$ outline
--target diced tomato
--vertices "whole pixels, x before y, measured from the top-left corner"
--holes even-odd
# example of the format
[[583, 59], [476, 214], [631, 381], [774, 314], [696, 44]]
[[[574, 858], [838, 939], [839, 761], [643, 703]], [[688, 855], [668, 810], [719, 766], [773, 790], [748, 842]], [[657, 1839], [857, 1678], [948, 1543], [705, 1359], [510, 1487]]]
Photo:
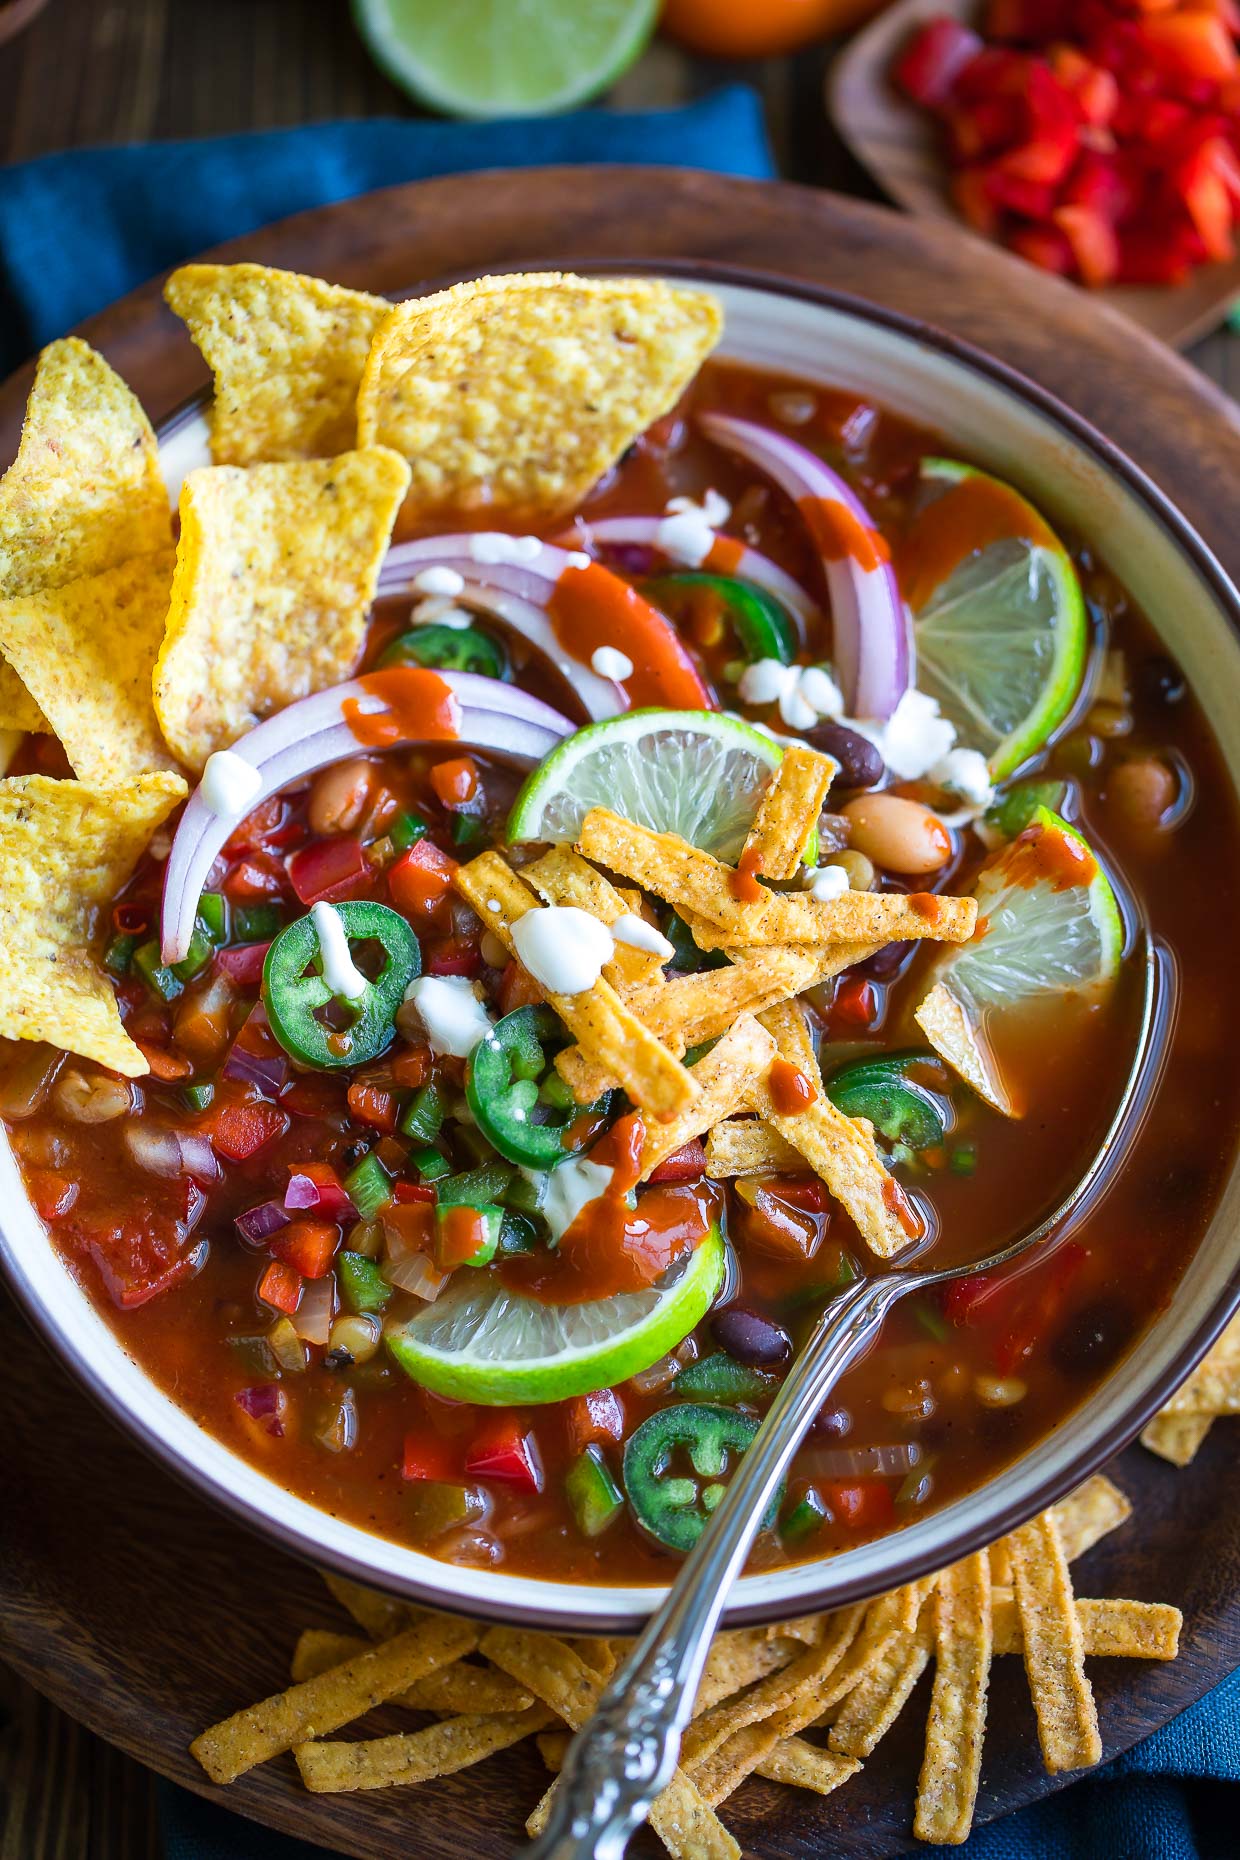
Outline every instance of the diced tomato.
[[1051, 47], [1049, 56], [1051, 68], [1060, 82], [1071, 95], [1086, 122], [1097, 125], [1106, 125], [1111, 122], [1120, 99], [1119, 85], [1114, 73], [1090, 59], [1075, 46], [1060, 44]]
[[283, 1200], [284, 1208], [290, 1212], [312, 1212], [321, 1219], [334, 1221], [352, 1218], [357, 1213], [336, 1171], [330, 1164], [314, 1161], [289, 1165], [289, 1180]]
[[270, 835], [282, 826], [287, 816], [286, 804], [279, 795], [272, 795], [262, 801], [235, 827], [224, 845], [224, 854], [231, 858], [263, 847]]
[[981, 1308], [1004, 1283], [992, 1275], [976, 1274], [949, 1282], [943, 1292], [943, 1308], [946, 1319], [958, 1326], [968, 1326], [975, 1321]]
[[868, 1027], [874, 1024], [878, 1010], [878, 1000], [875, 987], [861, 976], [847, 976], [838, 986], [830, 1011], [832, 1021], [848, 1026]]
[[396, 1127], [398, 1104], [396, 1096], [390, 1091], [372, 1084], [357, 1083], [349, 1086], [347, 1096], [349, 1110], [355, 1118], [385, 1132], [393, 1132]]
[[1120, 231], [1120, 259], [1117, 282], [1134, 284], [1178, 285], [1186, 281], [1199, 258], [1195, 232], [1191, 245], [1183, 236], [1185, 229], [1149, 230], [1129, 226]]
[[432, 789], [443, 806], [450, 808], [467, 805], [474, 797], [478, 788], [478, 774], [476, 765], [471, 758], [463, 757], [436, 763], [429, 771], [429, 781]]
[[232, 868], [223, 882], [222, 889], [230, 900], [241, 903], [279, 898], [284, 892], [284, 873], [281, 864], [270, 854], [253, 851]]
[[946, 120], [949, 147], [956, 161], [969, 162], [990, 157], [1019, 141], [1025, 127], [1024, 116], [1017, 103], [1010, 99], [1001, 97], [983, 97], [967, 102], [956, 102], [951, 105]]
[[961, 70], [983, 48], [980, 37], [960, 21], [946, 16], [929, 19], [908, 41], [894, 65], [892, 74], [896, 86], [915, 102], [927, 108], [939, 108], [945, 103]]
[[200, 1126], [208, 1136], [216, 1152], [229, 1161], [243, 1163], [288, 1130], [290, 1121], [288, 1113], [280, 1107], [262, 1100], [237, 1102], [224, 1101], [210, 1107]]
[[404, 1089], [417, 1089], [429, 1080], [432, 1067], [432, 1057], [428, 1047], [419, 1045], [407, 1045], [394, 1052], [388, 1061], [394, 1083]]
[[1150, 48], [1162, 70], [1189, 79], [1201, 79], [1217, 84], [1235, 75], [1240, 61], [1230, 32], [1224, 20], [1199, 8], [1185, 8], [1144, 17], [1137, 29], [1143, 42]]
[[473, 1476], [498, 1480], [533, 1494], [541, 1493], [544, 1483], [544, 1474], [534, 1433], [523, 1431], [519, 1416], [497, 1417], [476, 1435], [466, 1454], [466, 1472]]
[[1084, 207], [1097, 214], [1113, 226], [1128, 218], [1137, 206], [1140, 196], [1140, 182], [1129, 163], [1088, 150], [1078, 156], [1061, 194], [1061, 204]]
[[498, 1006], [501, 1017], [527, 1005], [536, 1005], [544, 1000], [544, 991], [524, 967], [514, 959], [509, 961], [503, 972], [498, 991]]
[[343, 1079], [299, 1078], [280, 1092], [279, 1106], [298, 1117], [321, 1120], [342, 1114], [345, 1103]]
[[1173, 178], [1173, 184], [1181, 199], [1210, 259], [1219, 261], [1229, 259], [1234, 253], [1233, 229], [1233, 203], [1222, 159], [1228, 152], [1221, 140], [1213, 139], [1202, 146], [1192, 157], [1180, 164]]
[[205, 1194], [188, 1175], [170, 1179], [151, 1179], [142, 1200], [118, 1215], [107, 1192], [91, 1196], [89, 1181], [64, 1219], [63, 1233], [70, 1244], [91, 1255], [115, 1304], [126, 1309], [139, 1307], [197, 1271], [206, 1259], [206, 1245], [186, 1246], [207, 1205]]
[[434, 1205], [436, 1201], [436, 1194], [432, 1184], [415, 1183], [404, 1180], [396, 1180], [392, 1186], [392, 1198], [395, 1203]]
[[889, 1486], [880, 1480], [859, 1480], [851, 1483], [827, 1482], [823, 1489], [828, 1504], [837, 1521], [853, 1530], [875, 1532], [885, 1529], [892, 1523], [894, 1516], [894, 1497]]
[[453, 1445], [430, 1431], [407, 1434], [404, 1443], [402, 1466], [402, 1478], [407, 1481], [424, 1481], [453, 1484], [461, 1482], [461, 1468], [458, 1455]]
[[1088, 1257], [1087, 1247], [1077, 1241], [1069, 1241], [1062, 1246], [1036, 1271], [1012, 1282], [1014, 1309], [996, 1346], [995, 1361], [999, 1375], [1008, 1376], [1018, 1371], [1046, 1336], [1063, 1306], [1070, 1288], [1078, 1277]]
[[302, 1290], [302, 1280], [298, 1271], [291, 1265], [281, 1260], [274, 1260], [265, 1270], [259, 1282], [257, 1293], [259, 1300], [289, 1316], [296, 1311], [300, 1302]]
[[1081, 281], [1092, 288], [1111, 283], [1118, 273], [1120, 256], [1118, 239], [1114, 229], [1100, 214], [1090, 208], [1070, 205], [1056, 208], [1052, 217], [1055, 224], [1064, 234], [1070, 244]]
[[334, 1222], [320, 1221], [293, 1221], [273, 1235], [268, 1244], [276, 1259], [292, 1267], [304, 1278], [319, 1279], [328, 1273], [340, 1241], [340, 1230]]
[[411, 917], [428, 916], [441, 904], [450, 891], [457, 863], [428, 840], [423, 839], [410, 848], [389, 868], [386, 877], [393, 904], [404, 914]]
[[291, 856], [287, 864], [288, 879], [300, 901], [308, 906], [319, 901], [339, 901], [354, 894], [371, 874], [361, 840], [354, 837], [342, 835], [329, 839], [315, 840]]
[[180, 1055], [146, 1043], [140, 1039], [136, 1041], [148, 1063], [152, 1076], [164, 1082], [171, 1082], [183, 1079], [189, 1076], [191, 1069], [189, 1061]]
[[445, 976], [459, 976], [473, 979], [479, 976], [484, 965], [478, 943], [464, 938], [450, 937], [427, 943], [424, 951], [423, 972], [428, 975]]
[[263, 942], [217, 950], [214, 959], [216, 968], [227, 976], [232, 982], [241, 987], [256, 987], [261, 983], [264, 961], [271, 943]]
[[784, 1176], [767, 1178], [771, 1186], [784, 1202], [808, 1212], [824, 1214], [830, 1212], [831, 1200], [825, 1185], [816, 1175], [806, 1174], [799, 1176]]
[[29, 1170], [26, 1177], [28, 1189], [37, 1214], [44, 1222], [53, 1222], [69, 1212], [77, 1200], [79, 1192], [79, 1183], [53, 1170], [40, 1168]]
[[705, 1172], [706, 1162], [704, 1144], [698, 1139], [694, 1139], [673, 1152], [647, 1177], [651, 1183], [682, 1182], [699, 1179]]
[[985, 189], [996, 206], [1038, 221], [1047, 218], [1055, 205], [1056, 189], [1051, 183], [1031, 181], [1009, 173], [997, 166], [985, 171]]
[[619, 1443], [624, 1434], [625, 1416], [621, 1400], [614, 1390], [602, 1389], [572, 1399], [564, 1404], [566, 1434], [570, 1451], [579, 1456], [591, 1443]]

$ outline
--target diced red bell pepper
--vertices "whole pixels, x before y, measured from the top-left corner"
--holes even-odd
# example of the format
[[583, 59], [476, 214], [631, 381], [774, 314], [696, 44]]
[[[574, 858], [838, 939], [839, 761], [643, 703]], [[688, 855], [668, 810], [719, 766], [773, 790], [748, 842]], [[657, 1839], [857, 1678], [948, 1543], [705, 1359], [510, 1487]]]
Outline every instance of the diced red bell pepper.
[[437, 1200], [433, 1184], [415, 1183], [404, 1180], [396, 1180], [392, 1186], [392, 1198], [395, 1203], [433, 1205]]
[[652, 1183], [676, 1183], [699, 1179], [705, 1173], [706, 1161], [704, 1145], [699, 1139], [694, 1139], [673, 1152], [651, 1173], [648, 1179]]
[[300, 1118], [323, 1119], [339, 1115], [344, 1109], [344, 1088], [342, 1079], [298, 1077], [280, 1093], [280, 1106]]
[[239, 987], [257, 987], [261, 982], [264, 963], [270, 942], [263, 942], [216, 950], [214, 961], [217, 968]]
[[322, 1279], [329, 1272], [340, 1241], [340, 1230], [334, 1222], [301, 1220], [291, 1222], [271, 1237], [267, 1245], [277, 1259], [292, 1267], [305, 1279]]
[[1059, 1248], [1037, 1271], [1010, 1283], [1015, 1306], [996, 1345], [995, 1360], [998, 1374], [1008, 1376], [1018, 1371], [1046, 1336], [1065, 1302], [1069, 1289], [1078, 1277], [1088, 1257], [1088, 1249], [1078, 1241], [1069, 1241]]
[[1136, 210], [1141, 192], [1139, 179], [1128, 162], [1087, 150], [1079, 154], [1061, 192], [1059, 205], [1083, 207], [1097, 214], [1112, 226], [1118, 226]]
[[1024, 53], [1007, 46], [987, 45], [959, 72], [954, 89], [953, 101], [969, 103], [1004, 97], [1018, 102], [1024, 97], [1029, 60]]
[[287, 1315], [293, 1314], [297, 1309], [301, 1299], [302, 1281], [300, 1274], [293, 1266], [283, 1260], [275, 1260], [265, 1270], [259, 1282], [257, 1294], [261, 1301]]
[[1018, 141], [1024, 132], [1025, 120], [1019, 101], [1002, 97], [983, 97], [970, 102], [955, 102], [949, 106], [946, 119], [949, 148], [955, 160], [966, 163], [990, 157]]
[[1113, 282], [1119, 270], [1119, 246], [1115, 229], [1099, 214], [1090, 208], [1070, 205], [1057, 208], [1053, 215], [1054, 224], [1062, 231], [1069, 242], [1081, 281], [1093, 288]]
[[1052, 39], [1068, 36], [1072, 17], [1072, 0], [989, 0], [983, 18], [983, 28], [987, 37], [1020, 44], [1041, 45]]
[[476, 765], [470, 757], [460, 757], [437, 763], [429, 771], [430, 786], [443, 806], [451, 808], [467, 805], [474, 797], [478, 788], [478, 774]]
[[393, 905], [408, 917], [423, 917], [431, 915], [449, 894], [457, 863], [426, 838], [408, 849], [389, 869], [386, 876]]
[[997, 207], [1039, 221], [1047, 219], [1056, 202], [1056, 188], [1048, 182], [1031, 181], [1009, 173], [997, 165], [985, 171], [985, 185], [987, 193]]
[[1073, 98], [1086, 123], [1103, 126], [1110, 124], [1120, 100], [1119, 85], [1114, 73], [1089, 58], [1074, 45], [1061, 44], [1050, 47], [1049, 60], [1052, 70], [1060, 82]]
[[283, 825], [287, 817], [287, 808], [283, 799], [277, 794], [264, 799], [234, 827], [223, 847], [225, 856], [234, 859], [240, 855], [264, 847], [270, 835]]
[[524, 967], [514, 959], [508, 962], [503, 972], [498, 991], [498, 1006], [501, 1017], [527, 1005], [536, 1005], [544, 1000], [544, 991]]
[[1202, 256], [1199, 239], [1194, 230], [1187, 226], [1156, 230], [1131, 225], [1120, 231], [1120, 259], [1117, 282], [1131, 284], [1179, 285], [1185, 282]]
[[53, 1170], [47, 1169], [32, 1169], [27, 1175], [27, 1186], [37, 1214], [45, 1222], [53, 1222], [70, 1212], [78, 1198], [79, 1183]]
[[339, 836], [329, 839], [315, 840], [292, 855], [287, 864], [288, 879], [301, 902], [307, 905], [320, 901], [336, 902], [353, 895], [371, 874], [361, 840], [350, 836]]
[[536, 1494], [543, 1490], [544, 1474], [534, 1432], [524, 1431], [518, 1416], [497, 1417], [476, 1435], [466, 1454], [466, 1472], [472, 1476], [508, 1483], [523, 1491]]
[[836, 1520], [848, 1528], [859, 1531], [878, 1532], [890, 1525], [894, 1517], [894, 1498], [889, 1486], [880, 1480], [861, 1480], [853, 1482], [826, 1482], [824, 1495]]
[[458, 937], [450, 937], [427, 943], [424, 951], [423, 972], [428, 975], [441, 976], [458, 976], [474, 979], [480, 975], [484, 966], [478, 942]]
[[283, 1200], [285, 1211], [315, 1213], [320, 1219], [334, 1221], [355, 1217], [356, 1210], [335, 1169], [329, 1164], [322, 1162], [309, 1162], [289, 1165], [289, 1180]]
[[958, 1327], [969, 1326], [977, 1320], [982, 1308], [1004, 1284], [1003, 1280], [984, 1274], [975, 1274], [949, 1282], [944, 1290], [942, 1299], [945, 1318]]
[[1172, 183], [1180, 197], [1210, 259], [1218, 261], [1226, 260], [1234, 255], [1233, 226], [1233, 204], [1221, 157], [1228, 153], [1224, 144], [1216, 139], [1203, 145], [1192, 157], [1180, 164], [1172, 178]]
[[961, 70], [984, 46], [976, 32], [952, 17], [937, 17], [929, 20], [908, 40], [894, 66], [892, 74], [896, 86], [913, 101], [929, 109], [937, 109], [945, 103]]
[[614, 1390], [602, 1389], [575, 1398], [565, 1403], [565, 1423], [568, 1445], [574, 1456], [578, 1456], [592, 1443], [618, 1443], [624, 1436], [625, 1418], [622, 1402]]
[[1203, 10], [1185, 9], [1145, 16], [1137, 29], [1143, 42], [1149, 47], [1163, 72], [1192, 80], [1199, 79], [1218, 84], [1235, 75], [1240, 62], [1231, 34], [1224, 20]]
[[348, 1088], [347, 1099], [350, 1112], [358, 1120], [382, 1131], [390, 1133], [396, 1129], [398, 1102], [393, 1092], [377, 1085], [356, 1082]]
[[389, 1056], [388, 1063], [394, 1084], [404, 1089], [417, 1089], [428, 1081], [432, 1068], [432, 1058], [429, 1048], [423, 1045], [405, 1045]]
[[1000, 216], [999, 211], [989, 191], [986, 172], [980, 167], [964, 167], [955, 171], [949, 179], [949, 192], [956, 207], [967, 224], [975, 231], [984, 236], [992, 236], [998, 231]]
[[246, 1161], [288, 1130], [290, 1121], [288, 1113], [280, 1107], [261, 1100], [242, 1102], [222, 1102], [212, 1106], [199, 1126], [209, 1138], [215, 1151], [226, 1160], [239, 1163]]
[[279, 898], [284, 892], [284, 872], [280, 862], [271, 855], [261, 851], [255, 851], [245, 856], [232, 869], [224, 880], [222, 890], [232, 902], [244, 903]]
[[878, 1003], [876, 991], [870, 982], [859, 976], [850, 976], [843, 979], [837, 989], [830, 1011], [832, 1022], [852, 1027], [869, 1027], [874, 1023], [877, 1013]]
[[407, 1481], [426, 1481], [435, 1483], [454, 1484], [460, 1483], [461, 1471], [457, 1450], [453, 1444], [428, 1431], [407, 1434], [404, 1443], [402, 1465], [402, 1478]]

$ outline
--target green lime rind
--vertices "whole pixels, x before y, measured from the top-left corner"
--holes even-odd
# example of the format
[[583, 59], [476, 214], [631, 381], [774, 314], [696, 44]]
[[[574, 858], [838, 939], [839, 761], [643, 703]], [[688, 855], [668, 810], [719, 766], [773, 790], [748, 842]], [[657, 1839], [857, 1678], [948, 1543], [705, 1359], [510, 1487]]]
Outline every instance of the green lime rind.
[[660, 0], [539, 0], [536, 6], [516, 5], [513, 0], [352, 0], [353, 19], [374, 59], [394, 83], [420, 102], [446, 114], [465, 117], [518, 116], [567, 110], [595, 96], [619, 78], [641, 53], [653, 32]]
[[549, 1403], [612, 1386], [644, 1371], [684, 1340], [712, 1305], [724, 1277], [724, 1244], [719, 1229], [713, 1226], [671, 1285], [570, 1305], [551, 1305], [508, 1289], [495, 1273], [459, 1271], [446, 1291], [386, 1339], [391, 1356], [412, 1380], [442, 1396], [485, 1405]]
[[561, 743], [527, 778], [517, 796], [507, 826], [508, 841], [571, 842], [577, 838], [586, 812], [599, 805], [654, 831], [672, 833], [730, 863], [740, 854], [765, 787], [784, 754], [778, 743], [743, 720], [722, 712], [645, 709], [589, 725]]
[[[1035, 544], [1012, 538], [965, 559], [914, 618], [919, 682], [957, 727], [959, 742], [986, 755], [993, 781], [1004, 779], [1043, 746], [1071, 711], [1084, 681], [1090, 634], [1083, 594], [1072, 560], [1062, 545]], [[954, 484], [969, 476], [989, 477], [958, 461], [933, 458], [922, 461], [922, 476]], [[1031, 504], [1021, 499], [1041, 529], [1047, 526]]]

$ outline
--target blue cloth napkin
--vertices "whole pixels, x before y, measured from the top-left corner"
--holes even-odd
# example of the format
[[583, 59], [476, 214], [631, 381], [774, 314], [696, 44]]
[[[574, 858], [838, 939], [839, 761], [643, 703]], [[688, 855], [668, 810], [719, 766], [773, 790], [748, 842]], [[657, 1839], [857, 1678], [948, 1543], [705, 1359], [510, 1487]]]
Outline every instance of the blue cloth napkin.
[[188, 141], [67, 151], [0, 170], [0, 294], [8, 298], [0, 328], [0, 373], [154, 274], [196, 253], [294, 213], [387, 186], [454, 172], [568, 163], [675, 164], [764, 179], [775, 173], [757, 96], [734, 85], [685, 108], [637, 113], [589, 111], [563, 117], [479, 124], [393, 119], [349, 121]]
[[[482, 125], [378, 119], [164, 144], [70, 151], [0, 170], [0, 372], [152, 275], [202, 250], [296, 212], [389, 185], [451, 172], [560, 163], [675, 164], [764, 179], [775, 173], [755, 94], [734, 86], [683, 109], [627, 114], [598, 111], [551, 119]], [[1240, 1678], [1233, 1679], [1122, 1759], [1043, 1803], [975, 1833], [965, 1850], [977, 1860], [1222, 1860], [1237, 1853], [1235, 1783], [1240, 1782]], [[168, 1784], [159, 1785], [166, 1860], [323, 1860], [323, 1850], [258, 1827]], [[927, 1860], [947, 1860], [962, 1849], [921, 1849]]]

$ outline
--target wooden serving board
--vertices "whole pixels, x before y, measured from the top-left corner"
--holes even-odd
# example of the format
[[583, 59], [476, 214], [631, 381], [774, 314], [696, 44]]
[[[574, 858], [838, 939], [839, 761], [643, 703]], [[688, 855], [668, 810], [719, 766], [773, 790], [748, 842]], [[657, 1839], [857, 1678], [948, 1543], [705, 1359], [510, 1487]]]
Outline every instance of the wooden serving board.
[[[546, 1780], [531, 1748], [417, 1790], [338, 1798], [305, 1795], [289, 1759], [264, 1767], [226, 1792], [210, 1788], [185, 1747], [206, 1723], [285, 1684], [288, 1656], [302, 1626], [334, 1624], [336, 1612], [313, 1573], [216, 1512], [145, 1457], [93, 1407], [0, 1291], [0, 1333], [6, 1373], [6, 1445], [0, 1460], [0, 1655], [65, 1710], [155, 1769], [256, 1819], [367, 1860], [444, 1860], [509, 1851]], [[426, 280], [504, 265], [678, 258], [754, 267], [847, 290], [916, 316], [932, 305], [937, 323], [1019, 367], [1095, 421], [1175, 496], [1234, 573], [1240, 568], [1232, 489], [1240, 476], [1240, 423], [1227, 399], [1167, 349], [1076, 292], [943, 227], [810, 190], [669, 170], [555, 170], [459, 177], [400, 188], [299, 217], [229, 246], [222, 255], [284, 265], [366, 289], [397, 292]], [[1193, 1468], [1181, 1474], [1133, 1447], [1114, 1474], [1137, 1505], [1137, 1517], [1078, 1564], [1079, 1591], [1178, 1602], [1187, 1616], [1184, 1652], [1174, 1665], [1092, 1662], [1108, 1755], [1126, 1748], [1192, 1702], [1240, 1662], [1240, 1520], [1219, 1499], [1240, 1474], [1240, 1428], [1217, 1424]], [[858, 1777], [827, 1801], [752, 1781], [724, 1813], [748, 1852], [762, 1860], [806, 1860], [832, 1852], [879, 1860], [910, 1845], [911, 1803], [924, 1721], [924, 1690]], [[157, 422], [206, 379], [202, 363], [150, 285], [83, 327], [139, 392]], [[1062, 1784], [1042, 1771], [1019, 1662], [999, 1661], [978, 1815], [996, 1817]], [[12, 455], [30, 376], [27, 369], [0, 390], [0, 461]]]

